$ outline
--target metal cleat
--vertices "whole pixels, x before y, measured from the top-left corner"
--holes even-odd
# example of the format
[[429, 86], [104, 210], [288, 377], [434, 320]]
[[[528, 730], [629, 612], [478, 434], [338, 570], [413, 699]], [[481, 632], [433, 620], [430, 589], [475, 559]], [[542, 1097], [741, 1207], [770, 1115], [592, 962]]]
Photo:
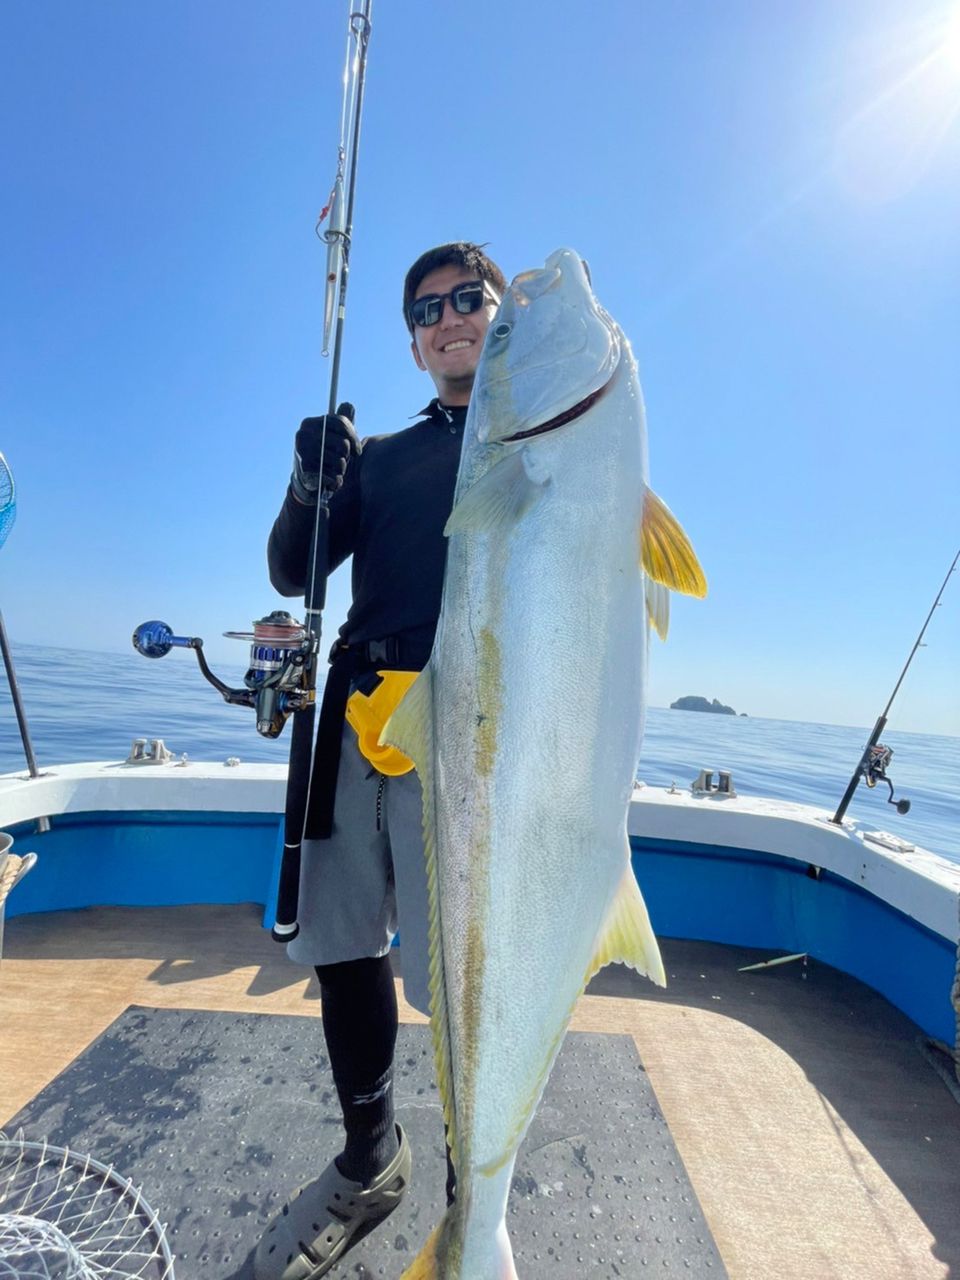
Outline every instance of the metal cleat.
[[162, 739], [153, 739], [149, 741], [145, 738], [138, 738], [133, 741], [130, 754], [125, 763], [139, 765], [164, 764], [173, 759], [173, 753], [166, 748]]

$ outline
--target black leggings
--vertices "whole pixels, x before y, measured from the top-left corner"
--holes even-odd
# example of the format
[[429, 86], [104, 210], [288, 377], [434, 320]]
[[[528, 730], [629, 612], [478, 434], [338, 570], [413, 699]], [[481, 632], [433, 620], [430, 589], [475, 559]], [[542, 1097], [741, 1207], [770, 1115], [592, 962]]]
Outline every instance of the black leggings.
[[398, 1025], [397, 1004], [390, 955], [315, 967], [321, 987], [323, 1025], [332, 1072], [343, 1114], [347, 1145], [338, 1162], [344, 1175], [362, 1182], [369, 1181], [396, 1150], [393, 1093], [393, 1061]]
[[323, 1025], [334, 1078], [340, 1093], [342, 1084], [347, 1097], [372, 1092], [379, 1080], [392, 1068], [398, 1025], [397, 1001], [390, 958], [389, 954], [382, 957], [367, 958], [315, 967], [321, 987]]
[[[393, 1063], [398, 1026], [397, 1003], [390, 954], [315, 967], [321, 988], [323, 1025], [333, 1077], [342, 1108], [347, 1140], [341, 1166], [345, 1175], [365, 1182], [375, 1174], [392, 1152], [394, 1128]], [[450, 1153], [447, 1147], [447, 1201], [452, 1202], [455, 1182]]]

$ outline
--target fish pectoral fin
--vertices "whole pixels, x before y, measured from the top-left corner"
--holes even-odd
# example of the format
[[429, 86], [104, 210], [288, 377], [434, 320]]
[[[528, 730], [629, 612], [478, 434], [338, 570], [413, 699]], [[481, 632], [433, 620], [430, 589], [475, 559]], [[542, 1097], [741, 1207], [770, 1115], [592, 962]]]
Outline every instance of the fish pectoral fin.
[[462, 532], [489, 532], [505, 524], [518, 522], [542, 497], [550, 482], [549, 476], [533, 475], [525, 447], [512, 452], [498, 462], [469, 489], [464, 493], [454, 507], [447, 521], [444, 531], [445, 536]]
[[423, 778], [423, 769], [432, 758], [432, 728], [433, 724], [432, 671], [429, 662], [403, 696], [384, 725], [378, 740], [379, 746], [392, 746], [412, 760], [419, 774]]
[[672, 590], [700, 598], [707, 594], [706, 579], [695, 552], [686, 534], [667, 506], [651, 489], [647, 488], [644, 495], [640, 537], [640, 560], [644, 572], [655, 581]]
[[661, 640], [666, 640], [668, 634], [670, 605], [669, 592], [663, 584], [655, 581], [649, 575], [645, 575], [644, 582], [644, 588], [647, 618]]
[[586, 977], [586, 983], [602, 968], [611, 963], [623, 963], [633, 968], [643, 976], [649, 977], [656, 985], [666, 986], [666, 978], [658, 945], [641, 892], [633, 873], [628, 851], [626, 868], [606, 920]]

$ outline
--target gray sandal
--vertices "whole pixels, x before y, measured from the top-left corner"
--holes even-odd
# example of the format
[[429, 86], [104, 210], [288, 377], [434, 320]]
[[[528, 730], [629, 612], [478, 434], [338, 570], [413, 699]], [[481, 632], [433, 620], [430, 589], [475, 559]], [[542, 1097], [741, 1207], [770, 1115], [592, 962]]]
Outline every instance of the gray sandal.
[[390, 1214], [398, 1205], [409, 1185], [411, 1173], [411, 1154], [409, 1144], [401, 1126], [396, 1124], [400, 1149], [389, 1165], [367, 1186], [346, 1179], [332, 1161], [318, 1178], [299, 1189], [269, 1225], [257, 1248], [254, 1260], [254, 1280], [317, 1280], [328, 1272], [352, 1244]]

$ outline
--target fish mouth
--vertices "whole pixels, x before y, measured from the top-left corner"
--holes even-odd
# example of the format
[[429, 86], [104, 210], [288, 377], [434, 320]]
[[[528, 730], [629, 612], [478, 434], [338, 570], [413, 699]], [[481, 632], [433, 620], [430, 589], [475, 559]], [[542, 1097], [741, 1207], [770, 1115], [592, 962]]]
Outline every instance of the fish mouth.
[[595, 391], [566, 410], [554, 416], [537, 426], [519, 431], [511, 435], [502, 437], [500, 443], [505, 444], [523, 440], [547, 433], [575, 420], [584, 414], [607, 393], [614, 379], [612, 376], [608, 381]]

